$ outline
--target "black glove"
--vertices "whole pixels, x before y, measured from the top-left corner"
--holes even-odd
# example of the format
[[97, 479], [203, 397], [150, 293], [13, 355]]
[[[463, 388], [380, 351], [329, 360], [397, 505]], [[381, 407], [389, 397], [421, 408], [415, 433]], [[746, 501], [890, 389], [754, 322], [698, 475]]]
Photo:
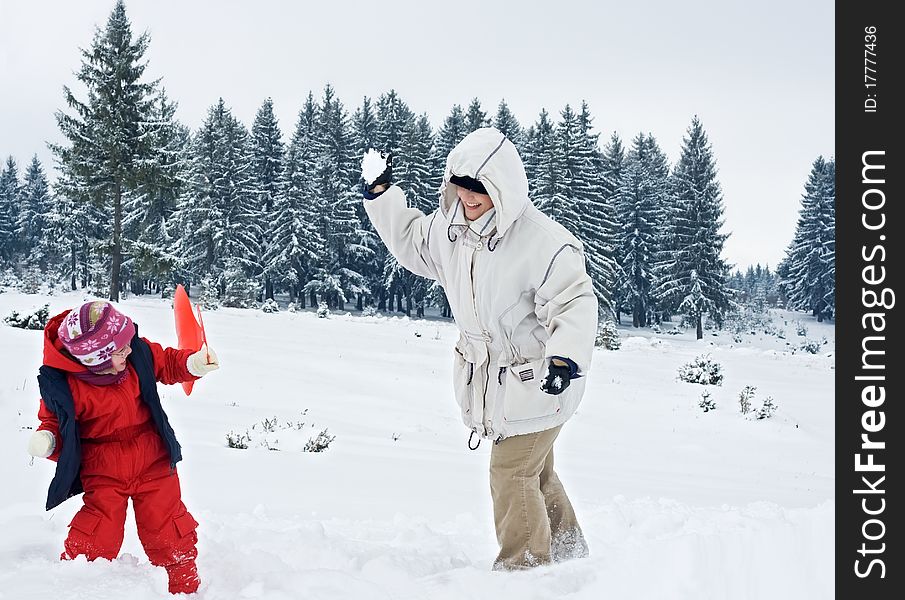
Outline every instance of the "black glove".
[[382, 184], [389, 186], [392, 182], [392, 153], [388, 153], [384, 156], [386, 163], [386, 168], [371, 184], [367, 185], [367, 191], [372, 192], [375, 187]]
[[567, 365], [556, 365], [551, 361], [549, 365], [547, 374], [542, 384], [540, 389], [548, 394], [557, 395], [563, 392], [569, 386], [571, 377], [571, 368]]

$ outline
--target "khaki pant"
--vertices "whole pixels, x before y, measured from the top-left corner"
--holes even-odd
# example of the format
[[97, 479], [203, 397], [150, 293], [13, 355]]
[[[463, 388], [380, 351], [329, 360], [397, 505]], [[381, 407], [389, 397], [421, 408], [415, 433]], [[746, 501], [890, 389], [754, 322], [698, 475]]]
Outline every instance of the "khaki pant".
[[588, 548], [571, 504], [561, 483], [553, 468], [553, 444], [561, 430], [560, 426], [545, 431], [510, 437], [493, 446], [490, 465], [490, 480], [496, 532], [500, 550], [493, 566], [494, 570], [509, 570], [522, 569], [588, 555]]

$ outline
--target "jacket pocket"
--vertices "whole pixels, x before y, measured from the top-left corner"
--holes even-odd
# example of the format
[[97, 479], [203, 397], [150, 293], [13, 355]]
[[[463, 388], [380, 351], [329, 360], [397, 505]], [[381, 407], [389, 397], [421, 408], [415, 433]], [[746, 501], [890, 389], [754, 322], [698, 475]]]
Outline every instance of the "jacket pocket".
[[559, 396], [544, 393], [540, 388], [545, 373], [546, 359], [540, 359], [522, 364], [508, 367], [504, 378], [505, 382], [503, 389], [503, 416], [505, 421], [511, 423], [543, 418], [556, 414], [562, 409]]

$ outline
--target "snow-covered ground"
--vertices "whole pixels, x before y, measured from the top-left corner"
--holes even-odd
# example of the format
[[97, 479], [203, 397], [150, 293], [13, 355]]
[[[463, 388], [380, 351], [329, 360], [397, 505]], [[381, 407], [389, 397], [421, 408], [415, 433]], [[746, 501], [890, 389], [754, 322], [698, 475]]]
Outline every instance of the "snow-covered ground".
[[[452, 348], [457, 336], [453, 323], [392, 317], [334, 314], [322, 320], [312, 312], [265, 314], [260, 311], [222, 309], [204, 313], [209, 340], [223, 367], [199, 383], [187, 398], [179, 386], [161, 387], [163, 401], [184, 450], [180, 469], [185, 503], [200, 522], [199, 565], [203, 582], [197, 597], [205, 599], [329, 600], [592, 599], [822, 599], [834, 597], [834, 328], [801, 314], [774, 311], [775, 326], [785, 330], [785, 340], [758, 331], [735, 340], [728, 331], [694, 340], [693, 330], [677, 336], [620, 326], [621, 350], [597, 349], [584, 403], [556, 443], [557, 469], [573, 501], [592, 550], [589, 558], [518, 573], [490, 572], [496, 550], [488, 485], [489, 443], [469, 452], [451, 390]], [[130, 518], [121, 557], [113, 562], [58, 561], [69, 521], [82, 502], [75, 497], [49, 513], [42, 510], [54, 463], [29, 459], [24, 448], [36, 420], [42, 333], [0, 325], [0, 552], [0, 599], [146, 599], [167, 597], [165, 572], [148, 564]], [[145, 336], [170, 346], [176, 343], [169, 301], [133, 297], [121, 303]], [[705, 414], [698, 406], [703, 386], [677, 381], [679, 367], [705, 352], [723, 366], [724, 384], [708, 387], [718, 408]], [[30, 296], [8, 291], [0, 295], [0, 317], [50, 304], [51, 314], [80, 303], [83, 295]], [[779, 407], [773, 419], [753, 420], [740, 415], [737, 395], [747, 385], [757, 386], [754, 409], [769, 395]], [[335, 439], [324, 453], [300, 452], [305, 443], [326, 428]], [[817, 354], [789, 351], [807, 339], [826, 341]], [[227, 434], [250, 436], [250, 449], [228, 448]], [[277, 417], [273, 433], [261, 433], [263, 420]], [[808, 328], [806, 338], [796, 334], [798, 320]]]

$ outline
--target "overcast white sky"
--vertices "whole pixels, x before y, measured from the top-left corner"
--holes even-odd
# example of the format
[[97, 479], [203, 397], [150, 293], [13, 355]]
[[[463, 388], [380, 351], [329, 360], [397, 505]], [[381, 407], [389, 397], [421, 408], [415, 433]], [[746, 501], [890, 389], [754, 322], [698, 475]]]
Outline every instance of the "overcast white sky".
[[[374, 98], [393, 87], [416, 113], [426, 112], [436, 129], [455, 102], [465, 106], [476, 96], [492, 116], [504, 98], [524, 126], [532, 124], [543, 107], [556, 117], [567, 103], [575, 107], [587, 100], [603, 144], [615, 130], [627, 144], [640, 131], [652, 133], [673, 162], [678, 158], [682, 138], [695, 113], [700, 116], [714, 149], [726, 208], [726, 258], [740, 267], [759, 262], [777, 265], [794, 232], [800, 197], [814, 158], [834, 156], [834, 3], [827, 0], [763, 0], [756, 2], [705, 0], [638, 2], [601, 0], [420, 2], [407, 0], [307, 2], [264, 0], [126, 0], [127, 11], [135, 32], [150, 31], [149, 75], [161, 78], [171, 98], [179, 102], [179, 119], [194, 130], [220, 96], [249, 128], [263, 99], [272, 96], [284, 137], [291, 135], [298, 111], [310, 90], [318, 97], [329, 82], [351, 114], [366, 94]], [[22, 167], [35, 152], [50, 171], [53, 162], [45, 142], [61, 140], [53, 114], [64, 105], [62, 85], [75, 87], [81, 49], [90, 46], [95, 26], [104, 26], [115, 0], [0, 0], [0, 157], [14, 156]]]

